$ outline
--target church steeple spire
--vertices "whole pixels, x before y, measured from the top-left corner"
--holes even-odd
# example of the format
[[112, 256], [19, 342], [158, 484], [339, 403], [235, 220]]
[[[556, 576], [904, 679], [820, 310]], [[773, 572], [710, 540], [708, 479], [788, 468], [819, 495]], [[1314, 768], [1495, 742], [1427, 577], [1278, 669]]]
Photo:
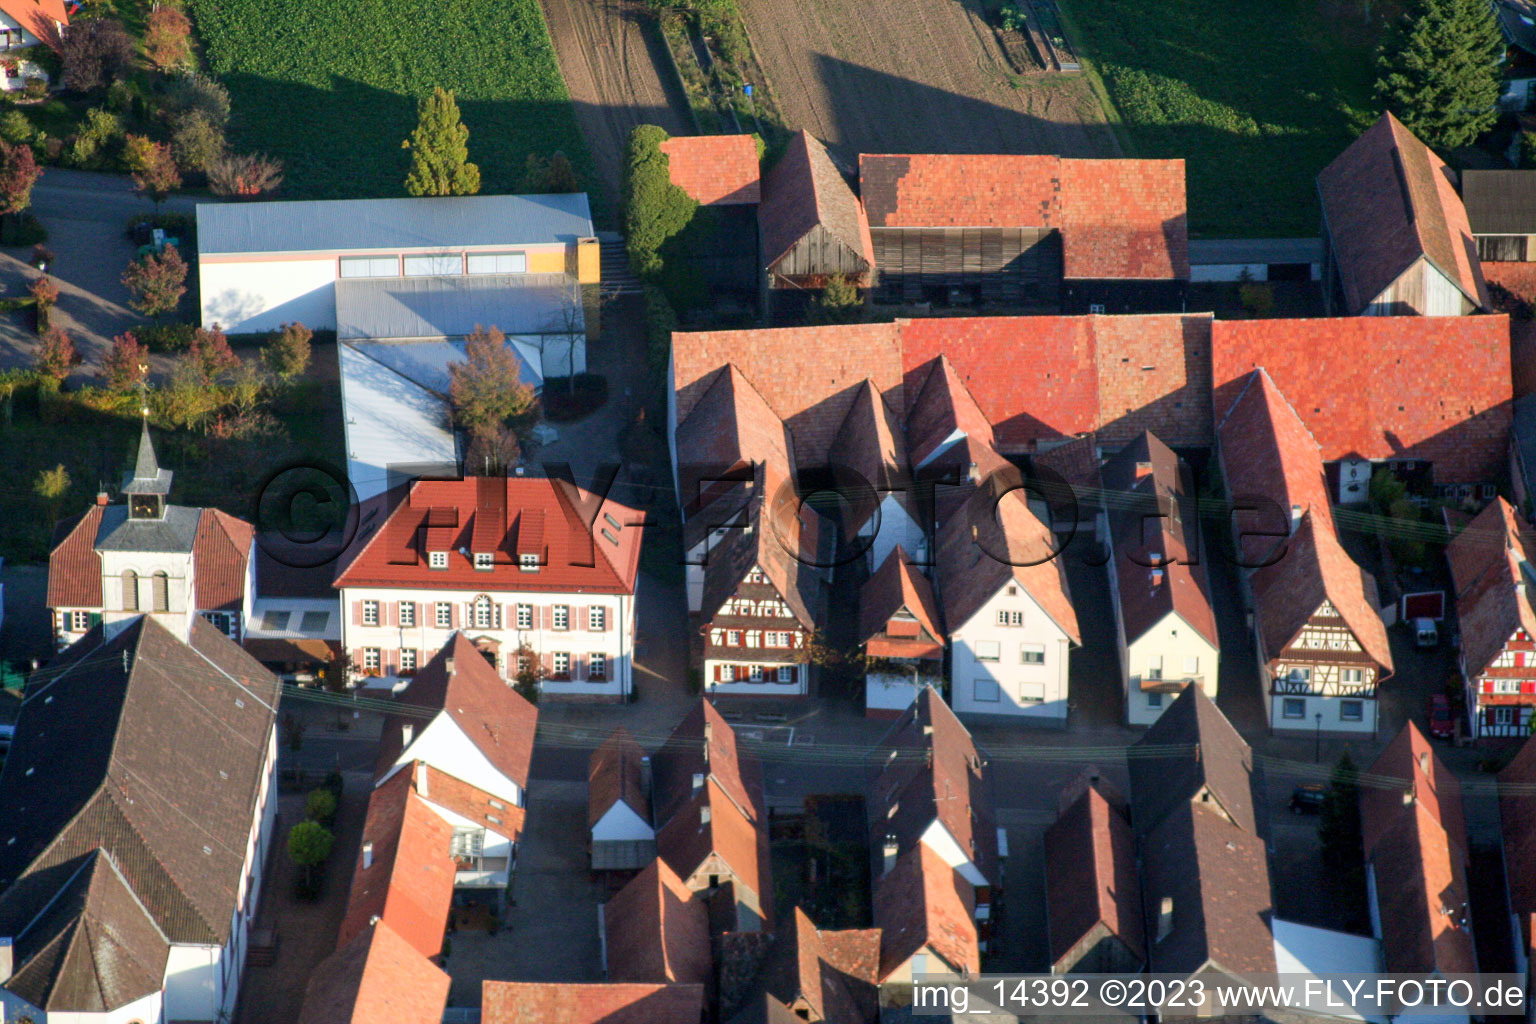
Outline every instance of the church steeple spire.
[[153, 446], [145, 414], [140, 438], [134, 470], [125, 477], [122, 491], [128, 498], [130, 517], [136, 519], [163, 519], [166, 496], [169, 494], [173, 473], [159, 466]]

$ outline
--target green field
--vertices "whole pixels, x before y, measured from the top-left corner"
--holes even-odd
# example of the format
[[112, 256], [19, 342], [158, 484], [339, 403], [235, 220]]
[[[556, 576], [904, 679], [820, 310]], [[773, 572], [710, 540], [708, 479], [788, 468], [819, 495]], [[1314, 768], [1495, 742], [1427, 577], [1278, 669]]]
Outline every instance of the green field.
[[1275, 0], [1265, 3], [1224, 0], [1059, 0], [1075, 43], [1103, 81], [1137, 157], [1184, 157], [1188, 162], [1188, 194], [1191, 234], [1206, 236], [1310, 236], [1320, 230], [1314, 176], [1380, 112], [1372, 93], [1376, 72], [1374, 54], [1379, 27], [1364, 24], [1358, 3], [1347, 0]]
[[191, 0], [191, 11], [210, 66], [232, 91], [232, 142], [238, 149], [267, 151], [285, 161], [284, 197], [331, 198], [402, 195], [409, 154], [400, 145], [415, 125], [415, 99], [437, 85], [455, 91], [470, 133], [470, 157], [480, 165], [484, 193], [514, 192], [520, 187], [528, 154], [564, 150], [583, 180], [592, 181], [591, 166], [537, 0], [363, 0], [323, 5], [308, 0]]

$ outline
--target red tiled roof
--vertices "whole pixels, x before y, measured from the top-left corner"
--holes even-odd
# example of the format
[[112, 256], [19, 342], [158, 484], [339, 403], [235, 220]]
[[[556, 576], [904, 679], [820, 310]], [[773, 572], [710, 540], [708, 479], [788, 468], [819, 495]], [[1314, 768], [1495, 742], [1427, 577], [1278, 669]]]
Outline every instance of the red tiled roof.
[[589, 828], [595, 826], [617, 803], [624, 802], [645, 822], [651, 822], [651, 810], [648, 796], [643, 787], [641, 763], [645, 751], [621, 725], [594, 751], [589, 760]]
[[1536, 637], [1536, 610], [1532, 604], [1529, 579], [1523, 568], [1534, 549], [1517, 511], [1501, 497], [1489, 505], [1447, 545], [1446, 552], [1455, 587], [1461, 639], [1461, 661], [1470, 678], [1482, 675], [1518, 630]]
[[49, 571], [46, 604], [47, 608], [103, 608], [101, 559], [93, 548], [105, 506], [93, 505], [87, 512], [58, 523], [54, 531], [49, 559]]
[[[504, 796], [498, 797], [423, 761], [415, 761], [414, 766], [414, 783], [417, 793], [431, 805], [447, 810], [482, 826], [490, 832], [506, 836], [515, 843], [521, 839], [526, 817], [526, 808], [508, 805]], [[410, 766], [402, 766], [402, 773], [412, 770]], [[492, 799], [503, 806], [492, 805]]]
[[195, 602], [198, 610], [242, 610], [248, 562], [253, 550], [254, 528], [249, 523], [216, 509], [202, 509], [193, 546], [195, 569]]
[[1498, 775], [1499, 806], [1506, 880], [1512, 910], [1524, 923], [1536, 910], [1536, 737], [1525, 741], [1517, 755]]
[[482, 982], [481, 1024], [658, 1024], [698, 1024], [704, 1012], [704, 988], [697, 984], [572, 983], [568, 982], [532, 983], [487, 980]]
[[670, 180], [702, 205], [756, 204], [760, 199], [760, 173], [756, 139], [750, 135], [733, 135], [672, 137], [662, 142], [659, 148], [667, 156]]
[[660, 982], [707, 983], [712, 975], [712, 958], [708, 914], [702, 898], [689, 890], [665, 861], [658, 859], [651, 862], [603, 906], [609, 980], [619, 982]]
[[434, 962], [420, 953], [382, 921], [359, 932], [354, 938], [317, 965], [310, 976], [298, 1024], [440, 1024], [447, 1001], [451, 979]]
[[752, 463], [769, 462], [787, 477], [791, 463], [787, 429], [754, 387], [733, 364], [718, 369], [685, 419], [680, 420], [676, 430], [676, 449], [679, 454], [679, 474], [680, 498], [690, 518], [706, 505], [705, 495], [714, 496], [728, 485], [717, 479], [724, 473]]
[[[858, 642], [868, 644], [870, 655], [878, 657], [936, 657], [941, 653], [944, 634], [938, 623], [938, 611], [931, 583], [911, 563], [904, 549], [898, 545], [862, 587], [860, 593], [860, 622]], [[904, 610], [913, 617], [919, 630], [909, 637], [886, 635], [887, 626], [894, 615]], [[909, 649], [918, 653], [901, 654]]]
[[57, 25], [69, 26], [69, 17], [64, 0], [0, 0], [0, 11], [56, 51], [61, 45], [60, 35]]
[[1358, 317], [1300, 320], [1226, 320], [1215, 322], [1212, 339], [1216, 422], [1222, 422], [1251, 370], [1263, 366], [1317, 439], [1326, 462], [1354, 454], [1369, 459], [1426, 459], [1433, 462], [1440, 482], [1480, 482], [1499, 478], [1505, 460], [1513, 415], [1508, 316], [1503, 315], [1467, 317]]
[[989, 447], [994, 442], [993, 429], [949, 359], [942, 353], [927, 366], [909, 375], [909, 384], [918, 385], [907, 389], [911, 402], [907, 411], [907, 441], [912, 460], [919, 465], [927, 463], [942, 445], [959, 434]]
[[1348, 314], [1358, 315], [1419, 259], [1427, 259], [1480, 308], [1491, 308], [1464, 207], [1456, 192], [1449, 167], [1388, 111], [1318, 174], [1318, 189], [1324, 213], [1325, 227], [1335, 255]]
[[[857, 385], [846, 417], [834, 437], [829, 455], [829, 464], [840, 474], [850, 471], [856, 475], [849, 493], [863, 493], [869, 499], [866, 506], [845, 508], [841, 523], [845, 536], [854, 537], [875, 513], [886, 492], [902, 490], [909, 478], [907, 443], [898, 414], [887, 403], [872, 383], [867, 379]], [[866, 486], [874, 490], [874, 495], [863, 491]]]
[[716, 857], [725, 871], [710, 870], [709, 874], [729, 874], [739, 890], [748, 892], [746, 902], [756, 905], [765, 921], [771, 919], [773, 897], [766, 824], [746, 817], [712, 774], [658, 832], [656, 840], [658, 855], [685, 882], [692, 879], [709, 858]]
[[[335, 582], [335, 587], [372, 586], [472, 590], [505, 593], [528, 592], [633, 593], [637, 572], [643, 514], [613, 501], [576, 488], [578, 507], [557, 482], [546, 478], [512, 477], [505, 480], [505, 506], [486, 513], [503, 516], [509, 530], [497, 549], [493, 570], [475, 570], [472, 559], [458, 552], [471, 544], [471, 524], [482, 500], [477, 478], [415, 481], [407, 498], [378, 527], [363, 524], [351, 557]], [[430, 511], [447, 510], [457, 515], [446, 570], [429, 570], [424, 534]], [[523, 572], [512, 553], [531, 548], [545, 557], [539, 572]], [[606, 520], [610, 515], [622, 526], [617, 530]], [[617, 543], [607, 540], [604, 531], [616, 537]]]
[[[446, 646], [418, 671], [396, 701], [419, 708], [447, 713], [492, 765], [523, 789], [527, 786], [538, 717], [537, 708], [505, 683], [463, 632], [455, 632]], [[419, 736], [427, 724], [419, 715], [390, 715], [383, 724], [376, 778], [388, 772], [403, 750], [403, 724], [412, 723]]]
[[879, 978], [883, 981], [925, 947], [940, 957], [951, 969], [974, 974], [980, 971], [980, 956], [972, 892], [956, 871], [926, 844], [919, 844], [899, 857], [889, 873], [875, 880], [873, 899], [873, 920], [882, 933]]
[[1371, 860], [1378, 883], [1376, 889], [1384, 968], [1390, 972], [1417, 973], [1471, 973], [1477, 970], [1471, 927], [1464, 851], [1424, 804], [1400, 805], [1400, 814], [1375, 845]]
[[754, 821], [765, 819], [762, 788], [761, 764], [755, 756], [739, 753], [735, 732], [709, 701], [701, 698], [672, 731], [667, 740], [652, 757], [653, 773], [652, 802], [658, 823], [666, 823], [693, 794], [693, 775], [703, 774], [713, 778], [732, 802]]
[[1436, 754], [1431, 743], [1411, 720], [1400, 731], [1371, 765], [1361, 789], [1362, 846], [1368, 860], [1382, 838], [1403, 814], [1410, 803], [1422, 806], [1462, 851], [1467, 849], [1466, 829], [1460, 785], [1455, 776]]
[[[338, 934], [338, 948], [343, 948], [379, 918], [423, 956], [435, 956], [440, 952], [453, 895], [455, 867], [450, 855], [453, 827], [429, 807], [412, 789], [412, 772], [407, 768], [373, 790], [362, 832], [362, 846], [354, 866], [346, 913]], [[371, 843], [372, 866], [362, 867]]]
[[1120, 941], [1133, 958], [1144, 961], [1145, 949], [1140, 890], [1133, 833], [1123, 811], [1113, 806], [1095, 786], [1090, 785], [1046, 832], [1044, 841], [1051, 959], [1055, 969], [1071, 968], [1061, 960], [1096, 927]]
[[777, 936], [762, 973], [765, 992], [786, 1007], [808, 1009], [811, 1020], [856, 1024], [865, 1024], [878, 1018], [879, 929], [832, 931], [819, 930], [804, 911], [796, 905], [792, 920]]
[[760, 249], [766, 267], [773, 267], [799, 240], [819, 226], [862, 261], [866, 270], [874, 266], [873, 249], [863, 205], [831, 159], [821, 142], [802, 129], [792, 137], [785, 152], [764, 177], [758, 216], [760, 228]]
[[872, 227], [1060, 227], [1066, 278], [1188, 279], [1184, 160], [1096, 160], [1020, 155], [865, 155], [860, 156], [860, 188]]

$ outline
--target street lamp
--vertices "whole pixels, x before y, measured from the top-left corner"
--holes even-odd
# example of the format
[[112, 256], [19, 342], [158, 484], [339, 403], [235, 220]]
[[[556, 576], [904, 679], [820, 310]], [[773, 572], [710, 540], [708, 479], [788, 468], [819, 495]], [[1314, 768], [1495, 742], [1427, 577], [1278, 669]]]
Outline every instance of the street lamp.
[[1320, 763], [1320, 736], [1322, 715], [1320, 711], [1315, 714], [1316, 729], [1315, 732], [1315, 740], [1314, 763]]

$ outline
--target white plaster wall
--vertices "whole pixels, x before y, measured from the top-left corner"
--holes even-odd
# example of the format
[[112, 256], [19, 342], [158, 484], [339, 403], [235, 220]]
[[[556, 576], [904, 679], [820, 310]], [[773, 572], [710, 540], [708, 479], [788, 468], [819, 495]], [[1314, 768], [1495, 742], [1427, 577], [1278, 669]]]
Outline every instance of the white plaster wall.
[[703, 664], [703, 674], [704, 684], [708, 692], [725, 695], [788, 696], [800, 696], [808, 693], [808, 665], [798, 664], [795, 684], [771, 682], [718, 682], [713, 679], [715, 666], [762, 664], [766, 669], [782, 663], [764, 661], [760, 662], [745, 660], [706, 659]]
[[220, 997], [219, 963], [223, 948], [214, 946], [172, 945], [166, 965], [164, 1007], [166, 1020], [209, 1021], [215, 1019]]
[[936, 818], [923, 833], [921, 842], [932, 850], [961, 875], [972, 887], [989, 886], [989, 882], [945, 826]]
[[226, 333], [247, 333], [274, 330], [284, 323], [298, 321], [313, 329], [333, 329], [337, 326], [334, 286], [338, 271], [335, 257], [299, 258], [277, 260], [270, 259], [233, 262], [215, 262], [205, 259], [198, 260], [202, 326], [220, 325]]
[[99, 1013], [76, 1013], [56, 1011], [51, 1013], [44, 1013], [7, 992], [0, 990], [0, 1006], [5, 1010], [2, 1019], [7, 1024], [28, 1016], [37, 1024], [157, 1024], [161, 1019], [162, 994], [158, 992], [151, 994], [110, 1011]]
[[[1362, 699], [1363, 709], [1361, 722], [1344, 721], [1340, 716], [1342, 700], [1355, 698], [1326, 697], [1317, 695], [1293, 697], [1271, 693], [1269, 702], [1270, 724], [1272, 731], [1298, 733], [1315, 732], [1319, 727], [1316, 717], [1317, 713], [1322, 713], [1321, 730], [1325, 733], [1351, 733], [1371, 735], [1376, 729], [1377, 700]], [[1283, 702], [1288, 699], [1299, 699], [1305, 701], [1305, 715], [1299, 719], [1288, 719], [1283, 716]]]
[[[402, 750], [394, 764], [379, 784], [413, 761], [421, 761], [513, 806], [523, 806], [520, 785], [497, 769], [474, 744], [448, 712], [440, 712], [424, 729], [418, 725], [414, 731], [413, 741]], [[430, 800], [430, 791], [423, 797]]]
[[897, 545], [901, 545], [912, 558], [917, 556], [919, 547], [924, 541], [922, 530], [909, 512], [902, 494], [893, 492], [883, 495], [879, 506], [878, 527], [876, 532], [876, 518], [872, 517], [862, 529], [860, 535], [866, 537], [874, 535], [868, 554], [870, 572], [877, 571]]
[[[1021, 585], [1014, 584], [1018, 594], [1009, 598], [1005, 585], [969, 620], [951, 634], [951, 705], [957, 713], [1027, 716], [1065, 721], [1067, 715], [1069, 639], [1062, 629], [1054, 623]], [[975, 680], [988, 676], [998, 683], [999, 701], [975, 701]], [[1020, 646], [1026, 642], [1045, 645], [1045, 664], [1022, 665]], [[977, 644], [993, 640], [1001, 646], [998, 662], [981, 662], [976, 657]], [[1022, 627], [997, 626], [997, 614], [1000, 609], [1021, 610], [1024, 614]], [[1022, 703], [1019, 696], [1025, 684], [1042, 688], [1043, 700], [1039, 703]]]
[[655, 839], [654, 830], [626, 803], [621, 801], [614, 804], [591, 829], [591, 837], [593, 841], [639, 841]]
[[1177, 693], [1164, 693], [1162, 708], [1151, 709], [1140, 687], [1153, 657], [1162, 657], [1162, 677], [1167, 680], [1185, 679], [1184, 664], [1186, 658], [1198, 658], [1198, 672], [1204, 692], [1214, 700], [1217, 695], [1217, 675], [1219, 664], [1219, 650], [1177, 614], [1171, 613], [1127, 645], [1124, 663], [1127, 674], [1127, 718], [1132, 725], [1151, 725], [1176, 697]]
[[871, 673], [866, 676], [866, 708], [872, 710], [899, 712], [911, 706], [919, 691], [919, 686], [908, 676], [878, 673]]

